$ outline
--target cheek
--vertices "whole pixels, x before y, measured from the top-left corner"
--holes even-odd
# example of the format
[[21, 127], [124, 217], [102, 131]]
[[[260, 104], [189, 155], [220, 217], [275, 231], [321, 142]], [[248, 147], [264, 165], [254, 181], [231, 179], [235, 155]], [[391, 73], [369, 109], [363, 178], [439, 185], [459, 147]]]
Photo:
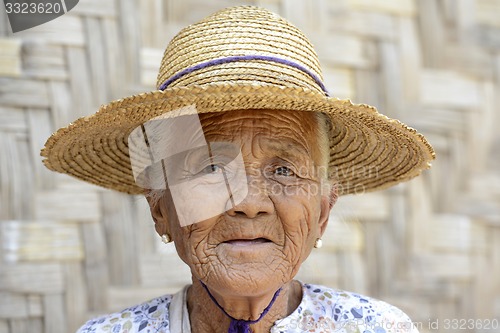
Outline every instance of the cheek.
[[282, 224], [285, 239], [283, 249], [286, 253], [286, 257], [294, 261], [294, 263], [300, 265], [305, 258], [309, 255], [317, 235], [319, 216], [320, 216], [321, 198], [319, 194], [309, 191], [309, 187], [303, 186], [302, 187], [293, 189], [284, 189], [282, 194], [273, 196], [272, 200], [275, 205], [276, 211]]
[[169, 221], [170, 228], [177, 252], [180, 258], [191, 268], [196, 265], [204, 264], [208, 258], [207, 253], [209, 249], [209, 237], [213, 228], [217, 221], [217, 219], [215, 218], [203, 221], [189, 226], [181, 227], [174, 211]]

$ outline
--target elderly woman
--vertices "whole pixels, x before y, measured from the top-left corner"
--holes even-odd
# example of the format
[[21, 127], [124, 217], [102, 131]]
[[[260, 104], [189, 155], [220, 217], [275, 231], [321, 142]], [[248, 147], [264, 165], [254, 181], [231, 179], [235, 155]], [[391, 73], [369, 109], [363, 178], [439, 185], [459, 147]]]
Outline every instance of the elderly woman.
[[301, 31], [273, 13], [254, 7], [234, 7], [221, 11], [181, 31], [168, 45], [160, 68], [157, 91], [129, 97], [104, 106], [94, 115], [80, 119], [55, 133], [48, 141], [42, 153], [46, 167], [104, 187], [132, 194], [145, 194], [159, 235], [165, 243], [173, 241], [178, 254], [191, 270], [192, 284], [174, 295], [166, 295], [116, 313], [88, 321], [78, 332], [378, 332], [416, 332], [407, 316], [400, 310], [386, 303], [354, 293], [299, 282], [293, 279], [312, 250], [321, 246], [330, 211], [340, 195], [385, 188], [418, 175], [434, 157], [433, 149], [420, 134], [397, 121], [381, 115], [372, 107], [331, 98], [324, 87], [317, 57], [310, 43]]

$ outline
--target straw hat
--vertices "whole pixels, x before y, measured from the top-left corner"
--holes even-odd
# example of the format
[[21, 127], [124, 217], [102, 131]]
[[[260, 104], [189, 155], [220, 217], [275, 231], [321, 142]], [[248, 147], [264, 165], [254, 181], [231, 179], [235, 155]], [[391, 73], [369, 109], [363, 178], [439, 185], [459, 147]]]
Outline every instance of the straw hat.
[[46, 167], [110, 189], [133, 194], [143, 193], [143, 189], [136, 184], [132, 174], [127, 139], [130, 133], [144, 122], [193, 104], [199, 113], [252, 109], [270, 109], [315, 112], [323, 112], [330, 117], [332, 124], [330, 136], [330, 159], [329, 170], [338, 183], [340, 195], [385, 188], [414, 177], [430, 166], [430, 161], [434, 159], [434, 151], [423, 136], [400, 122], [378, 113], [374, 107], [330, 97], [325, 89], [318, 59], [312, 45], [301, 31], [279, 16], [264, 9], [248, 6], [226, 8], [183, 30], [167, 45], [156, 82], [158, 90], [128, 97], [102, 106], [97, 113], [79, 119], [54, 133], [47, 141], [42, 153]]

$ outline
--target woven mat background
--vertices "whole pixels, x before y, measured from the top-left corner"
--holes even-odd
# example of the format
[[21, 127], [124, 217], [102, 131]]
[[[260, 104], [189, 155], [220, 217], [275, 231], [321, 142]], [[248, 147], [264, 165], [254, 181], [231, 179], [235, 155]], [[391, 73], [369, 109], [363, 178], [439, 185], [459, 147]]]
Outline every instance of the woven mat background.
[[500, 131], [500, 0], [262, 0], [258, 1], [154, 0], [82, 0], [71, 12], [49, 23], [12, 35], [2, 4], [0, 18], [0, 333], [73, 333], [88, 317], [115, 310], [165, 293], [174, 292], [189, 281], [189, 270], [177, 259], [173, 246], [164, 246], [155, 234], [144, 199], [117, 194], [44, 170], [38, 152], [51, 132], [79, 117], [95, 112], [100, 104], [134, 93], [153, 89], [163, 48], [179, 29], [221, 8], [236, 4], [254, 4], [267, 7], [291, 20], [311, 38], [319, 54], [328, 86], [335, 96], [375, 105], [385, 114], [400, 119], [423, 132], [434, 146], [438, 156], [431, 171], [408, 183], [383, 192], [341, 198], [334, 209], [322, 250], [315, 250], [300, 272], [301, 280], [366, 293], [398, 305], [409, 314], [423, 332], [500, 332], [500, 328], [481, 331], [477, 323], [465, 330], [445, 328], [445, 319], [500, 319]]

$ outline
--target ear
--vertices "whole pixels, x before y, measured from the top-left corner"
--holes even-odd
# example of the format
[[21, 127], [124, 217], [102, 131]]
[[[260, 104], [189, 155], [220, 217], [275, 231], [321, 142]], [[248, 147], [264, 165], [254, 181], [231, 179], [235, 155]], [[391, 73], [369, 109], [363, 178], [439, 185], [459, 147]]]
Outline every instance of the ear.
[[328, 224], [330, 212], [337, 200], [338, 196], [337, 188], [334, 184], [330, 188], [329, 194], [322, 196], [321, 203], [321, 210], [319, 222], [319, 226], [320, 238], [324, 233]]
[[161, 198], [154, 198], [150, 192], [145, 193], [145, 197], [149, 205], [151, 215], [153, 220], [155, 224], [155, 229], [157, 233], [161, 236], [165, 234], [170, 234], [167, 216], [167, 213], [164, 207], [163, 201], [163, 197]]
[[335, 204], [338, 198], [338, 193], [337, 186], [336, 184], [332, 184], [330, 188], [329, 199], [329, 209], [331, 210]]

